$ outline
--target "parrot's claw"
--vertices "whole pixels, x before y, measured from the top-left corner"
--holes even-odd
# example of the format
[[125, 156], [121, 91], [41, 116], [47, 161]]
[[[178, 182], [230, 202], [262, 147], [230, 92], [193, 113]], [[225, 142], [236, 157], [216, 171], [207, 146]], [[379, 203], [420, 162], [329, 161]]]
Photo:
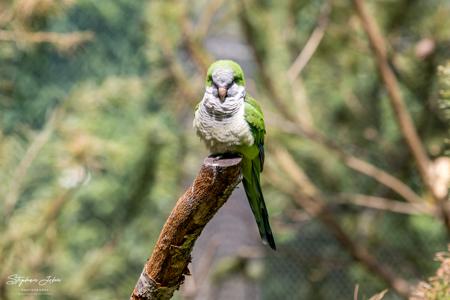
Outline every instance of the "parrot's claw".
[[222, 159], [222, 154], [211, 154], [210, 153], [209, 158], [212, 158], [214, 162], [219, 160]]
[[238, 153], [226, 152], [227, 153], [212, 154], [208, 157], [213, 158], [213, 161], [217, 161], [222, 159], [231, 158], [240, 157], [242, 156]]

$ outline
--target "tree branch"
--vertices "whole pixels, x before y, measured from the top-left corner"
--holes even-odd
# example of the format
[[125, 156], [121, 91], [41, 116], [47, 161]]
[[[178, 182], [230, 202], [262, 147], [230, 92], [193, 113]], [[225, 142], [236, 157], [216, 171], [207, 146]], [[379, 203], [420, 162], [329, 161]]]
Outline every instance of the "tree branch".
[[55, 45], [59, 50], [63, 52], [67, 52], [85, 43], [94, 39], [94, 33], [90, 31], [84, 31], [67, 33], [45, 32], [34, 32], [16, 31], [0, 30], [0, 42], [33, 43], [49, 43]]
[[413, 215], [422, 215], [426, 214], [435, 216], [437, 213], [435, 207], [427, 204], [428, 203], [407, 203], [396, 200], [384, 198], [382, 197], [369, 195], [357, 194], [343, 194], [343, 195], [337, 195], [338, 203], [346, 204], [347, 203], [370, 208], [375, 209], [388, 211], [396, 213], [406, 214]]
[[397, 80], [393, 71], [389, 65], [387, 54], [386, 43], [374, 18], [368, 13], [363, 0], [353, 0], [353, 2], [374, 53], [379, 72], [389, 96], [390, 102], [395, 114], [396, 121], [408, 146], [416, 161], [422, 179], [425, 184], [431, 190], [428, 175], [428, 168], [430, 164], [429, 159], [418, 135], [411, 117], [407, 109], [400, 91]]
[[225, 0], [212, 0], [207, 3], [204, 8], [201, 16], [200, 17], [195, 29], [197, 38], [202, 41], [206, 36], [210, 28], [210, 26], [214, 16], [221, 7], [224, 1]]
[[320, 43], [324, 35], [329, 22], [329, 15], [331, 10], [331, 6], [329, 3], [325, 3], [322, 8], [320, 14], [318, 18], [318, 25], [314, 30], [299, 54], [287, 72], [287, 76], [290, 82], [292, 82], [296, 79], [303, 69], [308, 63], [312, 57]]
[[167, 220], [164, 226], [151, 256], [147, 262], [131, 296], [130, 300], [170, 299], [183, 282], [185, 275], [189, 275], [188, 265], [191, 259], [190, 254], [197, 239], [205, 226], [218, 210], [226, 201], [241, 179], [240, 157], [222, 159], [206, 158], [193, 184], [178, 201]]
[[212, 58], [209, 55], [204, 49], [201, 44], [200, 39], [195, 36], [194, 31], [195, 29], [187, 14], [189, 12], [185, 11], [181, 18], [180, 22], [180, 26], [183, 37], [184, 44], [186, 47], [186, 49], [195, 63], [200, 73], [204, 74], [206, 73], [210, 63], [212, 62]]
[[397, 123], [405, 141], [416, 162], [419, 173], [425, 186], [432, 196], [440, 210], [441, 217], [447, 231], [447, 235], [450, 236], [450, 211], [447, 210], [445, 204], [446, 198], [438, 195], [433, 187], [431, 175], [431, 162], [428, 156], [408, 111], [400, 91], [396, 77], [388, 62], [386, 43], [374, 18], [367, 10], [365, 5], [364, 0], [353, 0], [354, 5], [367, 35], [374, 54], [379, 72], [389, 96], [389, 99], [391, 103]]
[[[409, 283], [403, 278], [398, 275], [387, 265], [380, 261], [374, 256], [370, 252], [365, 246], [352, 240], [352, 239], [345, 231], [336, 219], [333, 212], [329, 209], [323, 196], [319, 190], [298, 165], [287, 150], [277, 146], [273, 154], [279, 165], [284, 172], [294, 183], [294, 187], [283, 184], [273, 176], [271, 182], [276, 184], [277, 188], [285, 186], [287, 193], [291, 195], [297, 205], [301, 207], [310, 215], [318, 218], [321, 223], [329, 230], [345, 250], [352, 256], [354, 260], [360, 263], [372, 273], [376, 275], [387, 283], [396, 292], [404, 298], [408, 297], [410, 289]], [[286, 181], [284, 177], [282, 181]]]
[[13, 211], [22, 189], [22, 185], [25, 179], [29, 169], [36, 158], [51, 136], [55, 126], [56, 120], [60, 117], [61, 111], [60, 109], [55, 109], [51, 114], [42, 131], [38, 133], [29, 146], [12, 176], [9, 184], [9, 188], [6, 194], [3, 207], [3, 214], [4, 220], [2, 221], [6, 224], [10, 217]]
[[270, 114], [266, 114], [271, 118], [268, 118], [269, 122], [273, 122], [279, 129], [285, 132], [307, 138], [333, 153], [348, 167], [356, 171], [372, 178], [395, 192], [406, 200], [411, 203], [423, 203], [422, 199], [407, 185], [395, 176], [380, 168], [368, 162], [349, 153], [344, 149], [315, 129], [311, 127], [309, 129], [307, 126], [282, 119]]

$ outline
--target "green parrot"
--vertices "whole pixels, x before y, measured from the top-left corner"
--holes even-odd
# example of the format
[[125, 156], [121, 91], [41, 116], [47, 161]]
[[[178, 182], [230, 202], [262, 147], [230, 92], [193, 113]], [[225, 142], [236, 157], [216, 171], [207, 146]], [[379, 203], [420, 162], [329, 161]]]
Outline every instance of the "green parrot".
[[207, 72], [205, 92], [203, 98], [196, 108], [193, 124], [198, 136], [203, 140], [213, 155], [221, 155], [229, 153], [238, 153], [242, 158], [243, 185], [251, 208], [255, 218], [262, 240], [275, 250], [276, 246], [270, 226], [268, 214], [260, 184], [260, 174], [263, 170], [264, 158], [264, 138], [265, 132], [264, 117], [258, 102], [246, 93], [244, 74], [241, 67], [232, 60], [220, 60], [212, 63]]

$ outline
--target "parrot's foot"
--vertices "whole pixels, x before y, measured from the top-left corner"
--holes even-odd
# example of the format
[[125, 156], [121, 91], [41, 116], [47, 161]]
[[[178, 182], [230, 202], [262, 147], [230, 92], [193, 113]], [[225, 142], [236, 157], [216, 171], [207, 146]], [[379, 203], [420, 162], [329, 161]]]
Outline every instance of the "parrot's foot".
[[221, 153], [213, 154], [209, 155], [210, 158], [213, 158], [214, 161], [217, 161], [223, 159], [232, 158], [241, 157], [241, 154], [237, 153], [229, 152], [225, 153]]

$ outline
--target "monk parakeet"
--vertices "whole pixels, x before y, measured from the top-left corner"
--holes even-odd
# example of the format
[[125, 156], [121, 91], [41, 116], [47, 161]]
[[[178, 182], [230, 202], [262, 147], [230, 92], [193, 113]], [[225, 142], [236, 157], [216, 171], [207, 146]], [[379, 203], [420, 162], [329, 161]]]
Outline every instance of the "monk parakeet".
[[242, 158], [243, 185], [252, 211], [256, 220], [261, 237], [271, 248], [276, 249], [275, 243], [269, 223], [268, 214], [260, 184], [260, 174], [263, 170], [264, 158], [264, 142], [265, 128], [263, 114], [257, 101], [246, 93], [244, 74], [240, 66], [232, 60], [220, 60], [213, 63], [209, 68], [207, 72], [205, 92], [203, 98], [196, 108], [193, 125], [199, 135], [213, 155], [223, 155], [229, 153], [238, 153]]

